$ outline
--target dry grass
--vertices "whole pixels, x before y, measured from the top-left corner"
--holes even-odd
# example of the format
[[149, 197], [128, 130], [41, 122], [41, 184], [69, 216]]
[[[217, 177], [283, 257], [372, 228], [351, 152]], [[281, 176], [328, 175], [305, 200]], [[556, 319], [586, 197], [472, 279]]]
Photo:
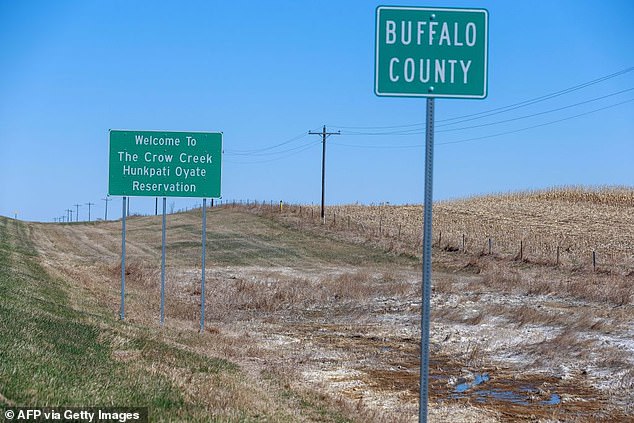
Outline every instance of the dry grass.
[[[326, 421], [401, 422], [416, 420], [420, 298], [420, 264], [413, 256], [420, 245], [408, 238], [403, 222], [399, 236], [383, 213], [380, 218], [381, 234], [372, 231], [372, 222], [354, 226], [354, 220], [339, 216], [325, 227], [310, 219], [311, 208], [285, 206], [284, 213], [259, 206], [249, 206], [256, 215], [239, 210], [213, 209], [208, 214], [209, 235], [206, 298], [207, 329], [202, 336], [197, 333], [200, 314], [199, 211], [171, 216], [168, 225], [168, 256], [166, 323], [160, 335], [162, 341], [205, 356], [225, 359], [240, 366], [240, 381], [232, 377], [205, 379], [169, 365], [155, 367], [159, 371], [192, 400], [219, 410], [219, 415], [230, 419], [233, 407], [249, 411], [254, 421], [280, 421], [277, 416], [291, 416], [285, 421]], [[576, 369], [591, 364], [623, 386], [632, 383], [623, 339], [627, 336], [632, 306], [612, 307], [630, 294], [626, 276], [566, 266], [557, 267], [506, 256], [456, 251], [451, 240], [444, 232], [437, 247], [432, 300], [432, 400], [442, 402], [433, 405], [429, 421], [506, 421], [504, 412], [526, 419], [544, 419], [549, 407], [485, 406], [456, 401], [447, 378], [467, 372], [490, 370], [494, 382], [508, 377], [506, 390], [526, 386], [514, 376], [531, 377], [537, 387], [556, 363]], [[67, 234], [63, 225], [37, 225], [38, 247], [51, 267], [79, 288], [74, 301], [89, 310], [95, 302], [117, 314], [120, 269], [117, 265], [119, 225], [106, 223]], [[127, 325], [158, 331], [160, 225], [156, 219], [136, 217], [129, 223]], [[557, 389], [584, 390], [584, 401], [571, 401], [552, 411], [554, 420], [571, 419], [581, 406], [595, 414], [606, 405], [602, 396], [575, 373], [574, 380], [552, 382]], [[114, 358], [124, 363], [135, 363], [139, 348], [120, 343]], [[225, 393], [207, 389], [210, 384], [230, 387]], [[569, 296], [588, 298], [594, 303], [569, 300]], [[400, 212], [401, 208], [384, 206], [381, 211]], [[609, 358], [605, 364], [599, 360], [602, 353]], [[237, 392], [246, 384], [246, 396]], [[601, 338], [612, 343], [600, 346]]]
[[527, 266], [517, 267], [511, 264], [506, 266], [490, 260], [481, 260], [480, 273], [483, 277], [482, 282], [487, 288], [492, 288], [501, 292], [510, 292], [525, 295], [547, 295], [551, 294], [569, 298], [574, 298], [608, 304], [612, 306], [621, 306], [634, 303], [634, 287], [632, 277], [588, 272], [569, 272], [563, 269], [550, 269], [537, 266]]
[[537, 190], [522, 192], [515, 194], [505, 194], [506, 197], [512, 197], [523, 198], [527, 196], [540, 201], [562, 201], [576, 204], [583, 203], [588, 203], [596, 205], [605, 205], [617, 207], [634, 207], [634, 193], [631, 187], [616, 187], [608, 186], [597, 188], [589, 188], [581, 186], [568, 186], [568, 187], [545, 189], [547, 190]]
[[[377, 264], [370, 258], [366, 264], [362, 256], [365, 250], [330, 242], [306, 242], [305, 237], [288, 231], [268, 221], [240, 213], [228, 213], [219, 217], [210, 213], [209, 225], [224, 228], [210, 235], [216, 244], [224, 243], [223, 248], [209, 248], [206, 306], [207, 323], [204, 337], [197, 334], [200, 305], [200, 272], [196, 258], [200, 248], [196, 235], [199, 218], [194, 214], [174, 216], [168, 231], [168, 264], [166, 282], [166, 326], [158, 333], [158, 315], [160, 272], [156, 220], [140, 217], [129, 220], [128, 257], [126, 263], [126, 323], [121, 325], [123, 333], [129, 329], [131, 333], [114, 338], [112, 345], [112, 360], [127, 368], [133, 368], [151, 377], [163, 378], [190, 403], [206, 407], [211, 417], [221, 421], [322, 421], [326, 422], [379, 421], [399, 421], [395, 412], [321, 393], [301, 380], [300, 368], [314, 360], [312, 350], [284, 351], [267, 339], [277, 339], [281, 330], [280, 321], [301, 319], [305, 313], [329, 314], [331, 310], [351, 310], [374, 299], [376, 295], [399, 296], [411, 289], [399, 271], [382, 258]], [[74, 306], [91, 313], [105, 313], [115, 320], [119, 305], [119, 282], [121, 267], [116, 260], [119, 228], [115, 222], [85, 228], [56, 225], [34, 225], [36, 244], [47, 269], [70, 283], [74, 288], [70, 298]], [[143, 342], [180, 354], [219, 358], [239, 364], [239, 370], [209, 375], [185, 367], [160, 355], [145, 358], [150, 349], [133, 342], [139, 330], [155, 334]], [[260, 265], [242, 266], [243, 259]], [[216, 225], [213, 219], [219, 219], [225, 225]], [[288, 248], [294, 242], [298, 248]]]
[[[436, 249], [436, 261], [447, 255], [452, 266], [466, 259], [474, 269], [488, 269], [486, 284], [500, 288], [520, 290], [527, 294], [544, 294], [553, 293], [621, 305], [634, 303], [634, 256], [632, 248], [634, 212], [634, 189], [621, 187], [586, 188], [566, 187], [547, 190], [515, 193], [439, 202], [434, 205], [433, 245]], [[288, 224], [310, 231], [323, 230], [344, 235], [345, 239], [364, 244], [376, 245], [386, 251], [398, 254], [419, 255], [421, 250], [422, 207], [415, 205], [394, 206], [381, 204], [365, 206], [359, 205], [327, 206], [325, 226], [320, 222], [318, 206], [285, 206], [283, 213], [266, 207], [258, 207], [258, 211], [283, 220]], [[571, 277], [563, 277], [554, 285], [552, 280], [521, 276], [529, 265], [556, 267]], [[489, 256], [489, 239], [492, 252]]]
[[[349, 306], [353, 307], [382, 298], [394, 298], [412, 294], [416, 289], [415, 285], [399, 277], [393, 272], [378, 272], [374, 274], [368, 269], [364, 269], [312, 276], [290, 274], [286, 268], [253, 268], [239, 276], [231, 276], [210, 272], [207, 279], [208, 298], [206, 303], [209, 319], [226, 322], [235, 319], [236, 313], [246, 315], [263, 317], [269, 314], [281, 312], [298, 315], [310, 310]], [[170, 315], [180, 318], [192, 319], [192, 303], [199, 304], [200, 289], [199, 280], [173, 271], [167, 279], [181, 281], [181, 284], [168, 288]]]
[[[597, 268], [612, 272], [628, 273], [634, 270], [631, 243], [633, 232], [630, 222], [634, 220], [634, 189], [618, 187], [589, 188], [568, 187], [547, 190], [513, 193], [439, 202], [434, 205], [434, 227], [433, 242], [435, 246], [450, 251], [463, 251], [463, 235], [465, 252], [473, 255], [488, 254], [488, 239], [492, 239], [492, 254], [512, 259], [519, 258], [521, 241], [522, 259], [540, 263], [557, 264], [557, 250], [559, 246], [559, 264], [570, 267], [592, 268], [592, 251], [596, 252]], [[418, 205], [347, 205], [327, 207], [327, 226], [358, 232], [367, 238], [382, 237], [408, 241], [410, 253], [419, 251], [422, 222], [422, 207]], [[302, 219], [318, 219], [318, 206], [301, 206]], [[299, 206], [286, 206], [286, 213], [300, 215]]]

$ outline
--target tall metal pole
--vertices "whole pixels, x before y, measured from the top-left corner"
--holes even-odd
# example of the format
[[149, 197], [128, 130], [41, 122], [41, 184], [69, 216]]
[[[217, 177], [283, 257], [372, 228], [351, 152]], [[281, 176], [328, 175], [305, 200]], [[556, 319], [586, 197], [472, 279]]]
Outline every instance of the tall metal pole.
[[162, 225], [162, 248], [161, 271], [161, 295], [160, 318], [160, 325], [163, 326], [164, 320], [165, 289], [165, 261], [166, 239], [166, 197], [163, 197], [163, 202]]
[[201, 309], [200, 332], [204, 334], [205, 308], [205, 270], [206, 248], [206, 198], [203, 198], [202, 215], [202, 266], [201, 289]]
[[422, 299], [421, 308], [421, 351], [420, 384], [419, 422], [427, 423], [428, 405], [429, 352], [431, 287], [432, 267], [431, 257], [432, 253], [432, 225], [433, 185], [433, 160], [434, 126], [434, 98], [427, 98], [426, 111], [427, 126], [426, 131], [425, 170], [425, 190], [424, 194], [423, 251]]
[[125, 294], [125, 251], [126, 243], [125, 245], [126, 229], [126, 198], [124, 195], [122, 202], [122, 241], [121, 264], [121, 297], [120, 316], [121, 320], [124, 320], [125, 314], [124, 304]]
[[79, 221], [78, 216], [79, 218], [78, 210], [80, 206], [79, 204], [75, 204], [74, 206], [76, 206], [76, 222], [78, 222]]

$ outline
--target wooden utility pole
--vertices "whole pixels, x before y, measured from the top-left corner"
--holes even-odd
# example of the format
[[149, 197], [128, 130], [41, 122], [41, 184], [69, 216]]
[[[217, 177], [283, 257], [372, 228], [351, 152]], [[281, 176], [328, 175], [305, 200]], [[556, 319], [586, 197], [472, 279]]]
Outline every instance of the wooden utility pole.
[[106, 203], [105, 207], [105, 211], [104, 220], [107, 221], [108, 203], [108, 202], [113, 200], [108, 197], [102, 199]]
[[324, 207], [325, 199], [325, 169], [326, 147], [326, 138], [331, 135], [340, 135], [340, 131], [334, 132], [326, 132], [326, 127], [324, 124], [322, 132], [317, 132], [309, 131], [309, 134], [314, 135], [322, 135], [322, 164], [321, 199], [321, 218], [323, 222], [325, 215], [325, 211]]
[[84, 204], [88, 206], [88, 222], [92, 221], [91, 220], [91, 206], [95, 205], [95, 203], [93, 203], [89, 202], [89, 203]]
[[80, 221], [78, 219], [79, 215], [78, 211], [80, 206], [81, 206], [80, 204], [76, 204], [74, 205], [76, 208], [76, 222]]

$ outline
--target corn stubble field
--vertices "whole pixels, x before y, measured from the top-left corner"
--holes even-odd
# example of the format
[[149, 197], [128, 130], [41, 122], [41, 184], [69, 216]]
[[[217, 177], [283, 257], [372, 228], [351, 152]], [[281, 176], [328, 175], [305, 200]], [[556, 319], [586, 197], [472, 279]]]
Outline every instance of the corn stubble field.
[[[168, 216], [166, 324], [159, 328], [160, 218], [134, 217], [128, 220], [128, 249], [126, 322], [118, 322], [120, 222], [62, 225], [26, 223], [1, 218], [2, 255], [0, 332], [26, 337], [30, 342], [13, 341], [11, 335], [0, 341], [0, 405], [84, 405], [89, 404], [149, 405], [152, 421], [417, 422], [420, 321], [420, 240], [422, 211], [420, 206], [329, 206], [323, 223], [315, 206], [225, 205], [208, 210], [206, 333], [198, 334], [200, 311], [200, 209]], [[441, 202], [434, 206], [434, 264], [431, 331], [430, 422], [564, 421], [569, 422], [634, 421], [634, 257], [633, 251], [634, 191], [623, 188], [585, 189], [569, 188]], [[53, 335], [57, 329], [64, 340], [78, 338], [84, 346], [73, 349]], [[24, 298], [36, 298], [40, 311]]]

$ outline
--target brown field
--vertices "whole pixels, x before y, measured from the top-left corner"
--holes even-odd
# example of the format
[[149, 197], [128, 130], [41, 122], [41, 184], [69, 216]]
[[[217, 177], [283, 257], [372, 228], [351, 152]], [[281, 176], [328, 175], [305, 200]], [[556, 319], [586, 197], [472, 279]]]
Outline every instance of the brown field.
[[[521, 246], [523, 250], [522, 260], [561, 265], [575, 269], [592, 268], [592, 251], [596, 254], [596, 265], [598, 270], [625, 274], [634, 272], [634, 248], [632, 241], [634, 214], [634, 189], [609, 187], [597, 189], [575, 187], [529, 192], [515, 193], [439, 202], [434, 205], [433, 216], [434, 244], [448, 250], [465, 251], [470, 254], [487, 254], [489, 250], [489, 237], [492, 242], [492, 253], [499, 257], [519, 259]], [[338, 227], [347, 229], [350, 216], [350, 227], [358, 231], [377, 236], [381, 232], [385, 237], [392, 238], [400, 236], [408, 240], [408, 244], [420, 247], [420, 237], [422, 224], [422, 207], [418, 205], [406, 206], [382, 205], [367, 206], [349, 205], [327, 207], [327, 223], [332, 226], [334, 220]], [[304, 212], [319, 216], [318, 206], [304, 207]], [[559, 247], [559, 261], [556, 255]]]
[[[105, 313], [121, 334], [113, 344], [113, 354], [120, 360], [165, 375], [186, 394], [187, 403], [203, 404], [217, 421], [417, 422], [420, 304], [420, 233], [422, 210], [417, 206], [329, 206], [326, 224], [320, 223], [315, 206], [265, 206], [233, 207], [224, 205], [208, 212], [206, 332], [198, 334], [200, 311], [200, 210], [168, 216], [166, 325], [159, 328], [160, 220], [154, 217], [135, 217], [128, 220], [127, 305], [125, 322], [118, 322], [120, 223], [60, 225], [28, 224], [28, 233], [46, 270], [68, 282], [72, 306], [86, 313]], [[634, 278], [631, 249], [634, 194], [625, 189], [581, 190], [573, 189], [442, 202], [434, 206], [434, 263], [431, 336], [430, 422], [513, 422], [517, 421], [614, 422], [634, 421]], [[238, 371], [220, 379], [184, 371], [165, 363], [135, 360], [141, 353], [126, 342], [126, 334], [143, 329], [178, 348], [237, 364]], [[597, 270], [592, 267], [591, 251], [597, 251]], [[560, 265], [552, 253], [560, 246]], [[488, 237], [492, 237], [493, 252], [488, 255]], [[519, 240], [523, 240], [524, 252], [519, 258]]]
[[[591, 188], [570, 187], [547, 190], [496, 195], [435, 203], [433, 211], [433, 243], [439, 257], [449, 257], [449, 262], [453, 262], [455, 257], [444, 253], [462, 253], [463, 257], [477, 259], [487, 256], [500, 262], [511, 261], [548, 266], [573, 274], [591, 271], [594, 277], [601, 275], [615, 276], [609, 290], [585, 284], [567, 287], [561, 286], [553, 291], [581, 297], [599, 295], [616, 304], [631, 301], [632, 290], [629, 277], [634, 275], [634, 189], [618, 187]], [[421, 255], [422, 205], [366, 205], [326, 206], [326, 228], [358, 235], [353, 240], [373, 244], [391, 252]], [[319, 206], [286, 205], [284, 210], [295, 217], [296, 226], [319, 223]]]

